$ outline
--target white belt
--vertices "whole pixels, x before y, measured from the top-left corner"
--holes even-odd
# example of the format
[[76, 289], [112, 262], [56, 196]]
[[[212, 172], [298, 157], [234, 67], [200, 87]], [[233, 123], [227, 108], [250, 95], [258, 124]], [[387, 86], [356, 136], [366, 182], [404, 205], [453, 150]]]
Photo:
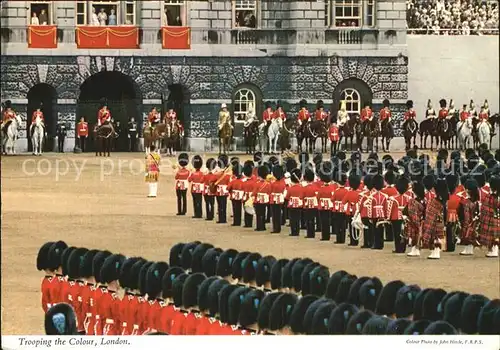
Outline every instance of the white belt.
[[330, 198], [321, 198], [320, 200], [320, 204], [322, 208], [323, 208], [327, 207], [325, 208], [331, 209], [332, 205], [332, 202]]
[[139, 329], [139, 327], [136, 323], [135, 325], [134, 323], [133, 328], [135, 330]]
[[98, 316], [97, 314], [95, 317], [96, 320], [99, 320], [100, 318], [99, 314]]
[[274, 202], [279, 203], [279, 204], [284, 202], [284, 194], [279, 193], [275, 193], [274, 192], [273, 197]]
[[242, 200], [244, 195], [244, 191], [240, 190], [233, 190], [233, 199], [236, 200]]
[[291, 197], [290, 199], [290, 203], [293, 205], [301, 206], [302, 204], [302, 199], [301, 201], [300, 197]]
[[189, 185], [189, 181], [187, 180], [176, 180], [176, 188], [179, 189], [183, 190], [187, 189]]
[[68, 300], [71, 301], [73, 301], [73, 299], [72, 295], [69, 294], [68, 296]]
[[114, 324], [114, 320], [112, 319], [106, 319], [105, 323], [108, 324]]
[[258, 193], [257, 194], [257, 198], [259, 202], [269, 202], [269, 196], [268, 194]]
[[204, 188], [204, 184], [200, 183], [193, 183], [192, 186], [192, 191], [201, 192], [203, 192]]
[[87, 317], [91, 317], [92, 315], [92, 313], [86, 313], [86, 314]]
[[82, 297], [80, 296], [78, 296], [77, 299], [79, 302], [82, 302]]
[[306, 206], [311, 207], [309, 206], [317, 207], [318, 203], [317, 198], [315, 197], [307, 197], [303, 199], [305, 200], [304, 201]]
[[123, 322], [122, 325], [123, 327], [127, 327], [127, 322]]

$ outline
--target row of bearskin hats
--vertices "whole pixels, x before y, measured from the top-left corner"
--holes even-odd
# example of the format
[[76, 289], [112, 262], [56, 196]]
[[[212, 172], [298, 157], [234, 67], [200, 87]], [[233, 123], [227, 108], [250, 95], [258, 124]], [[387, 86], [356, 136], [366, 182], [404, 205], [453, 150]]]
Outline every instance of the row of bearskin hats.
[[[129, 293], [147, 295], [149, 299], [165, 299], [182, 309], [218, 318], [223, 323], [238, 325], [244, 329], [297, 334], [456, 334], [460, 331], [469, 334], [498, 334], [500, 330], [500, 299], [490, 300], [482, 295], [455, 291], [450, 293], [440, 288], [421, 289], [418, 285], [407, 285], [398, 279], [385, 285], [376, 277], [358, 277], [343, 270], [337, 271], [331, 275], [328, 268], [308, 258], [278, 259], [273, 256], [230, 249], [224, 250], [203, 242], [177, 243], [171, 248], [169, 262], [154, 262], [138, 257], [126, 258], [122, 255], [104, 251], [70, 247], [61, 241], [46, 243], [41, 247], [37, 259], [37, 269], [56, 271], [75, 280], [93, 277], [97, 283], [106, 284], [116, 280]], [[57, 306], [49, 311], [50, 319], [48, 329], [53, 334], [71, 334], [71, 307]]]

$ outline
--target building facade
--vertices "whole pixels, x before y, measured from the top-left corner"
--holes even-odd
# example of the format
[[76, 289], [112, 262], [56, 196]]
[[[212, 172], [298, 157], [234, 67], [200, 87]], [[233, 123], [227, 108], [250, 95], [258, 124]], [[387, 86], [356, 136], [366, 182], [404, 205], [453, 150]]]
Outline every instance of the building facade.
[[228, 104], [235, 123], [235, 137], [242, 134], [242, 122], [248, 109], [254, 106], [258, 116], [262, 114], [264, 101], [282, 102], [287, 113], [295, 115], [300, 99], [306, 99], [312, 109], [320, 98], [329, 109], [336, 112], [341, 100], [346, 100], [349, 111], [358, 113], [365, 103], [370, 103], [377, 111], [385, 98], [390, 99], [398, 131], [408, 96], [408, 64], [406, 40], [406, 4], [404, 0], [325, 0], [321, 1], [217, 0], [193, 1], [167, 0], [160, 1], [2, 1], [1, 16], [1, 95], [2, 101], [11, 100], [14, 108], [26, 123], [21, 134], [20, 147], [29, 148], [26, 132], [32, 111], [42, 102], [47, 121], [49, 138], [55, 136], [55, 127], [58, 121], [67, 121], [72, 126], [65, 146], [69, 150], [74, 147], [74, 124], [83, 115], [91, 124], [95, 123], [100, 101], [107, 99], [113, 118], [123, 124], [131, 117], [143, 121], [153, 106], [165, 111], [168, 103], [173, 103], [186, 129], [187, 147], [191, 150], [211, 150], [217, 137], [218, 112], [222, 103]]

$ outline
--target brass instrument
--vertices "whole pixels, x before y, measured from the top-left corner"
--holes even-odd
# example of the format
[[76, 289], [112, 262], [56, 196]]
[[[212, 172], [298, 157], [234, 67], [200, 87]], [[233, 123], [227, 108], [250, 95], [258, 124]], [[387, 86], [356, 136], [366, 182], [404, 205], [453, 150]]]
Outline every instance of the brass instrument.
[[224, 170], [221, 176], [214, 182], [209, 183], [209, 189], [210, 193], [215, 193], [217, 189], [217, 187], [224, 177], [228, 171], [230, 167], [231, 166], [227, 166]]

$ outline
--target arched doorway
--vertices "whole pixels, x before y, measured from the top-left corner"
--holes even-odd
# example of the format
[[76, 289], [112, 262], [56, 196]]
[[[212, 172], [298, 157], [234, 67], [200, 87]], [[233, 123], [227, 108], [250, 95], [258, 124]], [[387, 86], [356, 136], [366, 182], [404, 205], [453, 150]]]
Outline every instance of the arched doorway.
[[239, 137], [243, 137], [243, 127], [249, 108], [253, 108], [259, 121], [262, 117], [263, 109], [263, 96], [261, 90], [256, 86], [252, 84], [240, 84], [233, 90], [232, 99], [232, 108], [231, 108], [233, 119], [233, 124], [235, 127], [234, 132], [234, 136]]
[[52, 151], [54, 146], [54, 140], [56, 135], [57, 123], [57, 92], [53, 86], [43, 83], [34, 85], [27, 93], [28, 104], [27, 109], [26, 132], [28, 143], [28, 151], [32, 152], [32, 145], [30, 132], [31, 118], [34, 111], [40, 107], [44, 115], [47, 137], [44, 144], [44, 151]]
[[161, 113], [163, 118], [168, 109], [168, 106], [171, 104], [173, 108], [177, 115], [177, 117], [185, 128], [186, 128], [185, 122], [189, 114], [188, 107], [190, 98], [189, 96], [189, 92], [183, 85], [179, 84], [173, 84], [168, 86], [168, 90], [163, 94], [162, 99], [162, 109]]
[[[97, 115], [103, 101], [106, 100], [114, 122], [119, 133], [119, 137], [115, 145], [115, 151], [126, 151], [128, 146], [127, 131], [127, 124], [130, 117], [134, 117], [140, 127], [142, 124], [142, 98], [140, 90], [132, 79], [128, 76], [120, 72], [112, 71], [102, 71], [88, 78], [81, 86], [77, 109], [77, 120], [84, 116], [92, 129], [97, 122]], [[94, 146], [94, 142], [91, 142], [90, 151]]]
[[335, 89], [333, 99], [333, 103], [332, 110], [336, 112], [339, 110], [341, 101], [345, 99], [346, 103], [347, 111], [350, 113], [360, 113], [362, 108], [365, 103], [372, 103], [373, 94], [370, 88], [364, 81], [355, 78], [351, 78], [343, 81], [338, 84]]

